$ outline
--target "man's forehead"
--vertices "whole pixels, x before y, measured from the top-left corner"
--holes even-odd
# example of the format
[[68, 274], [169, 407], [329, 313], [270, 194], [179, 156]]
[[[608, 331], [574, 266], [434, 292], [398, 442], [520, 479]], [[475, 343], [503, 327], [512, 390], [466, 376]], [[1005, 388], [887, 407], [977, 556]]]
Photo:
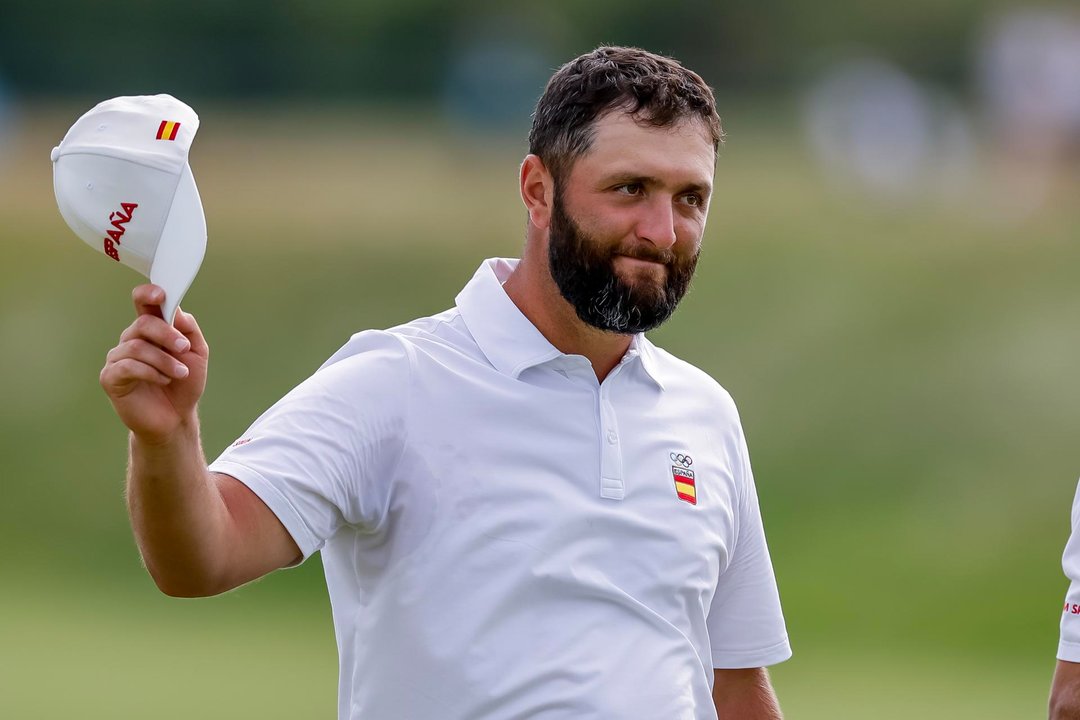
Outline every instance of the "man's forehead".
[[588, 149], [575, 163], [593, 167], [600, 165], [607, 169], [620, 168], [630, 172], [635, 166], [650, 165], [662, 165], [701, 176], [698, 180], [711, 180], [714, 172], [716, 153], [711, 132], [704, 120], [696, 117], [687, 117], [665, 126], [656, 126], [625, 111], [612, 111], [599, 118], [594, 125], [592, 140]]
[[673, 119], [670, 123], [660, 125], [653, 121], [648, 114], [631, 112], [626, 108], [614, 108], [598, 116], [594, 122], [594, 128], [598, 133], [604, 131], [608, 132], [621, 130], [630, 131], [637, 129], [665, 134], [699, 135], [707, 145], [712, 146], [712, 132], [704, 119], [696, 115], [687, 115]]

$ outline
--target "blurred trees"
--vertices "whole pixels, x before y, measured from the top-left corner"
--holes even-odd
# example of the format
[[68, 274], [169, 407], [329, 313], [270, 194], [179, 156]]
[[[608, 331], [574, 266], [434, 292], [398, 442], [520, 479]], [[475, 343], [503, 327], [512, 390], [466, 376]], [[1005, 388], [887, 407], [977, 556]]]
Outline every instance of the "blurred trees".
[[994, 0], [911, 0], [905, 3], [779, 0], [673, 0], [667, 3], [639, 0], [556, 0], [519, 6], [480, 0], [452, 3], [433, 0], [191, 0], [182, 4], [119, 0], [91, 3], [80, 0], [0, 0], [0, 72], [19, 95], [109, 95], [166, 91], [193, 97], [341, 97], [381, 101], [428, 99], [442, 92], [460, 57], [476, 44], [528, 48], [545, 77], [560, 62], [601, 43], [635, 44], [675, 56], [701, 72], [716, 86], [767, 89], [795, 81], [826, 47], [869, 46], [920, 75], [946, 83], [962, 81], [969, 63], [971, 39]]

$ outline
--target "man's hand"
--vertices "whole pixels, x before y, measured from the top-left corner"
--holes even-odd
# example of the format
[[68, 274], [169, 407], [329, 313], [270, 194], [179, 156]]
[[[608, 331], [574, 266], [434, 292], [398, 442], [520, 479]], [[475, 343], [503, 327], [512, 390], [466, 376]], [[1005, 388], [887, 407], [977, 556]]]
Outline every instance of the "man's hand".
[[152, 444], [164, 442], [183, 425], [194, 424], [196, 406], [205, 388], [208, 358], [208, 346], [193, 316], [178, 310], [175, 316], [175, 328], [162, 319], [160, 306], [166, 295], [159, 286], [147, 284], [136, 287], [132, 294], [137, 316], [134, 322], [121, 334], [119, 344], [109, 352], [99, 380], [120, 419], [140, 440]]
[[713, 697], [719, 720], [782, 720], [782, 715], [767, 672], [765, 668], [748, 668], [746, 669], [714, 669], [714, 680]]

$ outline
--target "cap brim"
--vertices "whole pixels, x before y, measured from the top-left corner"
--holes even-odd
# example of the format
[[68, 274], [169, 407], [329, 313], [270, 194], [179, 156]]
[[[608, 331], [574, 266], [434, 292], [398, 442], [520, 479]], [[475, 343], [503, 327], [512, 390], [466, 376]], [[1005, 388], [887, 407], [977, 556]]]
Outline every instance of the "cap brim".
[[162, 305], [163, 317], [171, 324], [176, 310], [197, 274], [205, 254], [207, 235], [205, 219], [200, 197], [189, 166], [184, 166], [169, 213], [166, 219], [150, 270], [150, 281], [164, 289], [166, 298]]

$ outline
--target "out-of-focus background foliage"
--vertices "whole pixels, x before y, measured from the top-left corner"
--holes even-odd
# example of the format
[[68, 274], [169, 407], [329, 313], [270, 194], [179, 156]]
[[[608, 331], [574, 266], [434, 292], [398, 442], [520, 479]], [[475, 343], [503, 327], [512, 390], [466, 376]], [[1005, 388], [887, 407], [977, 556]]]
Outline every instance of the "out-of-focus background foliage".
[[355, 330], [391, 325], [444, 309], [483, 257], [518, 253], [525, 223], [515, 184], [532, 105], [555, 66], [601, 43], [635, 44], [675, 55], [714, 85], [729, 138], [717, 166], [715, 198], [697, 283], [679, 313], [654, 339], [715, 375], [741, 403], [795, 656], [774, 670], [774, 683], [790, 718], [1037, 718], [1044, 713], [1065, 583], [1058, 566], [1080, 463], [1080, 282], [1080, 18], [1073, 7], [970, 0], [852, 3], [560, 0], [517, 7], [503, 3], [194, 0], [186, 4], [0, 0], [0, 612], [0, 718], [327, 718], [335, 712], [336, 652], [318, 559], [217, 599], [184, 602], [160, 596], [140, 566], [123, 509], [125, 434], [96, 383], [103, 357], [131, 317], [127, 293], [139, 276], [94, 254], [65, 227], [54, 205], [48, 154], [74, 120], [97, 101], [120, 94], [172, 93], [195, 107], [203, 122], [191, 156], [211, 231], [206, 262], [184, 305], [198, 316], [212, 346], [211, 378], [202, 409], [206, 453], [214, 457], [264, 408], [309, 373]]

